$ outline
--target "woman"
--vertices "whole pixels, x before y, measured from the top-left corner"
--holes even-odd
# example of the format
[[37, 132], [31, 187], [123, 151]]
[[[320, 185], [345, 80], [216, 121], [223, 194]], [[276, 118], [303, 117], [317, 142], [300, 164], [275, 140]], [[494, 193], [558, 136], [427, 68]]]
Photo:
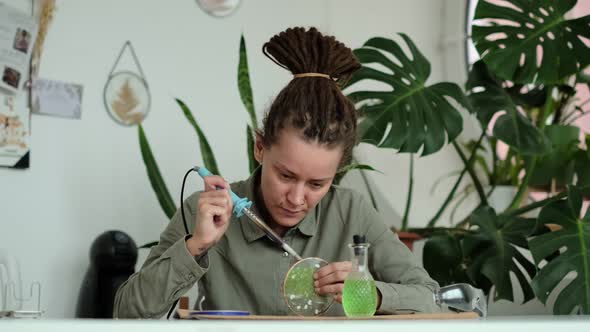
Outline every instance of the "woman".
[[[356, 115], [354, 105], [340, 92], [340, 86], [361, 66], [350, 49], [332, 37], [323, 35], [315, 29], [293, 28], [274, 36], [263, 47], [263, 53], [280, 66], [290, 71], [295, 76], [275, 99], [263, 121], [263, 129], [256, 134], [255, 157], [261, 165], [248, 180], [229, 185], [219, 175], [205, 178], [205, 191], [194, 194], [183, 203], [184, 212], [192, 222], [189, 235], [185, 235], [180, 213], [176, 213], [139, 272], [135, 273], [116, 293], [114, 317], [159, 317], [198, 281], [203, 309], [245, 310], [255, 314], [287, 315], [289, 311], [282, 297], [282, 280], [295, 260], [265, 237], [264, 233], [244, 217], [232, 217], [232, 202], [227, 190], [215, 190], [219, 187], [230, 188], [239, 196], [248, 197], [253, 203], [253, 209], [292, 247], [304, 257], [320, 257], [331, 263], [314, 274], [316, 293], [333, 295], [340, 304], [343, 283], [351, 268], [347, 244], [351, 242], [354, 234], [364, 234], [370, 244], [369, 266], [378, 288], [378, 312], [385, 313], [403, 310], [428, 312], [441, 310], [433, 302], [433, 292], [437, 285], [415, 261], [411, 253], [379, 218], [373, 208], [357, 192], [331, 185], [337, 170], [349, 163], [356, 140]], [[342, 305], [338, 304], [330, 308], [326, 315], [343, 315]]]

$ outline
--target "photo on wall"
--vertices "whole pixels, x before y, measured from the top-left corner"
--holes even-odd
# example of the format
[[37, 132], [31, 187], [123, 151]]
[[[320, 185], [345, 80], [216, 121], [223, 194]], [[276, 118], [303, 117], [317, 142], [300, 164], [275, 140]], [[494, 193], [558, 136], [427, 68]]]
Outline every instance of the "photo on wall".
[[30, 164], [29, 158], [30, 152], [30, 113], [27, 107], [27, 95], [23, 93], [17, 96], [6, 96], [0, 95], [0, 167], [23, 168], [29, 168]]
[[0, 3], [0, 73], [1, 77], [0, 84], [0, 93], [4, 94], [15, 95], [21, 92], [27, 79], [30, 68], [30, 62], [32, 51], [36, 38], [38, 24], [33, 17], [21, 11]]

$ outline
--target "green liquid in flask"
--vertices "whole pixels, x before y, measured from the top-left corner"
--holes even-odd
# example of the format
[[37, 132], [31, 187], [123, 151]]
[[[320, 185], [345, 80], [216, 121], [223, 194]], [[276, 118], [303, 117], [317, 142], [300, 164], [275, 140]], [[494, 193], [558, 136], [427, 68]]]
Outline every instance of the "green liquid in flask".
[[368, 317], [373, 316], [376, 310], [377, 302], [377, 293], [374, 280], [370, 279], [347, 279], [344, 284], [342, 301], [344, 310], [347, 317]]

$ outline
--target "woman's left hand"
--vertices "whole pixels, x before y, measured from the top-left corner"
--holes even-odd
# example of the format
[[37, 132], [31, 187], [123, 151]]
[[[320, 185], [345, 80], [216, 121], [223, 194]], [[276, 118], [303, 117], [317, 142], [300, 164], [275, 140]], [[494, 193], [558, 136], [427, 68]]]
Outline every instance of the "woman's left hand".
[[314, 285], [316, 293], [320, 295], [333, 294], [337, 302], [342, 303], [342, 291], [344, 286], [344, 282], [346, 278], [352, 270], [352, 263], [348, 261], [344, 261], [342, 262], [334, 262], [320, 268], [314, 275]]

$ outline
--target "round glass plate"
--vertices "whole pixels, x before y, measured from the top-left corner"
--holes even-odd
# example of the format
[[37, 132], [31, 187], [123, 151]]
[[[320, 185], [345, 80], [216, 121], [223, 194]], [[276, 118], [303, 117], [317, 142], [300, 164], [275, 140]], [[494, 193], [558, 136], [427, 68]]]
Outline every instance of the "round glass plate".
[[321, 315], [330, 307], [334, 300], [333, 295], [319, 295], [315, 292], [313, 274], [320, 268], [328, 264], [325, 260], [315, 257], [309, 257], [295, 263], [288, 271], [283, 282], [283, 295], [286, 303], [290, 310], [294, 313], [301, 316], [314, 316]]
[[127, 126], [135, 125], [141, 123], [146, 117], [150, 107], [150, 94], [147, 85], [142, 77], [135, 73], [128, 71], [120, 71], [110, 76], [105, 86], [104, 93], [104, 98], [105, 106], [110, 116], [118, 123]]

